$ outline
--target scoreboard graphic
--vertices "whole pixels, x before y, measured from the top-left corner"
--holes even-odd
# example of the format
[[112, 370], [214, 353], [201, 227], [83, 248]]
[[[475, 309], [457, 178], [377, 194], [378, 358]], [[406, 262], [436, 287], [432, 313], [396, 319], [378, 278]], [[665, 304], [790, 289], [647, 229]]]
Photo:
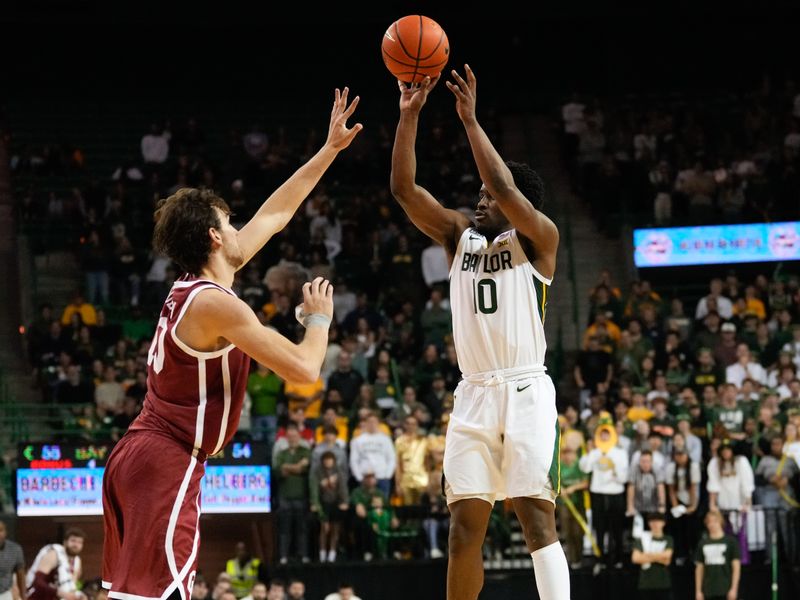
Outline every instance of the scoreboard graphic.
[[[16, 505], [18, 516], [65, 516], [102, 514], [102, 481], [105, 465], [114, 444], [20, 444], [16, 477]], [[266, 513], [271, 511], [271, 473], [268, 464], [268, 450], [265, 443], [251, 442], [233, 442], [218, 454], [208, 459], [202, 484], [201, 499], [202, 513]]]

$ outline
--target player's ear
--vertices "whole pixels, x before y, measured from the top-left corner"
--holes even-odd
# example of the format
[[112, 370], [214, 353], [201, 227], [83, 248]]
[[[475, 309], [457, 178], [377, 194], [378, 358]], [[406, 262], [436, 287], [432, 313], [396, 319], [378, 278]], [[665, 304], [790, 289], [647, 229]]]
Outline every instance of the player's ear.
[[208, 231], [212, 246], [212, 250], [222, 245], [222, 237], [220, 232], [216, 228], [212, 227]]

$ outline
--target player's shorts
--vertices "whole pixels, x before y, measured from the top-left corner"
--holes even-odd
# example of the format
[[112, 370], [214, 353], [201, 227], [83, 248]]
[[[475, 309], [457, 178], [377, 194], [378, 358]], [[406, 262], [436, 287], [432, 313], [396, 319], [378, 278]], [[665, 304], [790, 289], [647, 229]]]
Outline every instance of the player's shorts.
[[170, 437], [152, 432], [127, 433], [114, 449], [107, 463], [103, 483], [104, 539], [102, 574], [102, 586], [109, 590], [109, 598], [120, 600], [145, 600], [164, 599], [173, 594], [185, 600], [189, 599], [195, 576], [199, 544], [200, 495], [205, 457], [193, 455], [186, 447]]
[[444, 490], [448, 504], [464, 499], [479, 498], [491, 503], [507, 498], [528, 497], [554, 502], [560, 490], [560, 435], [553, 383], [542, 367], [527, 367], [517, 369], [473, 375], [461, 381], [454, 394], [454, 407], [447, 430], [444, 459]]

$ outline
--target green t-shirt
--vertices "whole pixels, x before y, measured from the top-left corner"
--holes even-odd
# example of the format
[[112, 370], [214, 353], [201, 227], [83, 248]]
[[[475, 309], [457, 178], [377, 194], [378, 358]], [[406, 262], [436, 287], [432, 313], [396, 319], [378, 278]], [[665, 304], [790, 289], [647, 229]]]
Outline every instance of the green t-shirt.
[[350, 499], [353, 506], [360, 504], [364, 506], [368, 512], [371, 508], [371, 502], [373, 497], [381, 497], [384, 501], [384, 507], [388, 502], [388, 500], [383, 492], [376, 487], [372, 491], [368, 491], [363, 485], [355, 488], [350, 495]]
[[715, 539], [706, 536], [699, 542], [695, 556], [695, 564], [704, 564], [703, 593], [706, 597], [725, 597], [732, 585], [732, 560], [740, 558], [740, 552], [737, 540], [727, 534], [722, 537]]
[[[561, 487], [562, 489], [586, 480], [589, 476], [580, 470], [577, 459], [572, 465], [567, 465], [562, 462], [560, 467], [561, 481]], [[570, 495], [570, 499], [576, 506], [579, 510], [584, 504], [581, 500], [582, 492], [574, 492]], [[561, 502], [561, 497], [559, 496], [558, 501]]]
[[[667, 590], [671, 589], [671, 579], [669, 569], [667, 566], [660, 563], [650, 563], [641, 566], [638, 583], [638, 590]], [[672, 549], [674, 546], [672, 537], [668, 535], [658, 538], [647, 535], [634, 541], [634, 549], [647, 553], [657, 553]]]
[[713, 421], [720, 421], [730, 433], [739, 433], [743, 432], [743, 427], [745, 419], [749, 416], [750, 412], [748, 406], [738, 401], [735, 408], [716, 407], [714, 411], [714, 417]]
[[276, 374], [271, 372], [265, 376], [260, 375], [257, 371], [250, 374], [248, 378], [247, 391], [251, 399], [251, 416], [274, 416], [277, 412], [277, 401], [282, 388], [283, 382]]
[[278, 497], [280, 501], [291, 500], [308, 500], [308, 465], [301, 474], [288, 474], [284, 475], [281, 471], [281, 466], [285, 464], [293, 465], [299, 463], [303, 458], [307, 459], [310, 465], [311, 452], [310, 449], [304, 446], [297, 446], [295, 449], [289, 448], [283, 450], [278, 453], [274, 467], [274, 471], [278, 478], [279, 483], [278, 490]]

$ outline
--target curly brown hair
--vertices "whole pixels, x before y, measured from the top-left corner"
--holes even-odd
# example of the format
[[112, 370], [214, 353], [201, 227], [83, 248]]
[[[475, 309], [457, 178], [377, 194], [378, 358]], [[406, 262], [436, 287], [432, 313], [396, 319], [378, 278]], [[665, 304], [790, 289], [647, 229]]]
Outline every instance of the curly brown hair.
[[158, 202], [154, 215], [155, 223], [153, 238], [153, 246], [156, 251], [169, 257], [184, 272], [197, 275], [208, 262], [211, 251], [211, 241], [208, 234], [210, 228], [221, 228], [220, 218], [213, 208], [217, 208], [227, 215], [232, 214], [228, 204], [210, 189], [181, 188], [176, 193]]

